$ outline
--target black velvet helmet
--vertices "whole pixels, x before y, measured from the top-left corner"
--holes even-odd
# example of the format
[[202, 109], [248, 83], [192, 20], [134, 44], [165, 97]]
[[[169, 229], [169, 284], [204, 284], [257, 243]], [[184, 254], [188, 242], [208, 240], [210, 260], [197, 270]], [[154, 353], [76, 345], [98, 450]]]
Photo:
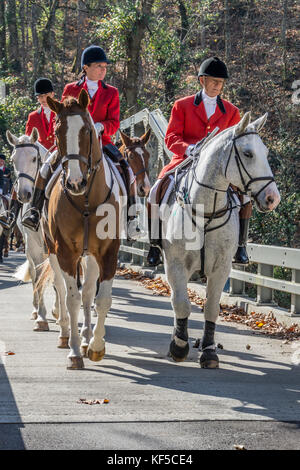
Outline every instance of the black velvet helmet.
[[104, 51], [101, 47], [95, 45], [91, 45], [84, 50], [81, 57], [81, 67], [82, 67], [91, 63], [96, 62], [103, 62], [110, 63]]
[[222, 61], [217, 57], [212, 57], [203, 61], [199, 69], [198, 75], [198, 79], [201, 76], [207, 76], [227, 79], [229, 78], [227, 68], [224, 62]]
[[43, 94], [49, 93], [54, 91], [53, 85], [51, 81], [52, 80], [50, 80], [46, 78], [40, 78], [36, 80], [34, 84], [34, 92], [36, 96]]
[[0, 154], [0, 159], [1, 159], [5, 161], [6, 160], [6, 156], [4, 154]]

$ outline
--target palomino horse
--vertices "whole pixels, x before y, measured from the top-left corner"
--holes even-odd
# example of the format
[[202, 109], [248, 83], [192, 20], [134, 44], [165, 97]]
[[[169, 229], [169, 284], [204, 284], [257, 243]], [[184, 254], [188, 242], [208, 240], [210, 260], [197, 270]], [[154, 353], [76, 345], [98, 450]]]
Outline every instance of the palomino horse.
[[143, 136], [139, 137], [130, 137], [120, 130], [122, 145], [119, 149], [122, 154], [127, 160], [132, 169], [133, 173], [136, 178], [137, 193], [139, 197], [147, 197], [149, 193], [151, 187], [148, 175], [148, 166], [150, 155], [148, 151], [145, 147], [149, 140], [151, 132], [150, 128]]
[[[65, 294], [70, 322], [68, 320], [65, 309], [61, 309], [58, 323], [60, 327], [59, 347], [70, 347], [67, 367], [71, 369], [82, 369], [84, 365], [82, 356], [87, 355], [91, 361], [100, 361], [105, 353], [105, 331], [104, 322], [112, 300], [112, 285], [117, 265], [117, 259], [120, 242], [119, 233], [119, 213], [120, 189], [115, 177], [103, 155], [93, 123], [87, 110], [88, 98], [86, 91], [82, 90], [78, 99], [70, 98], [61, 103], [48, 97], [48, 105], [57, 114], [55, 130], [59, 155], [63, 170], [62, 178], [56, 182], [50, 195], [48, 209], [48, 226], [43, 222], [46, 242], [50, 254], [49, 261], [54, 273], [54, 282], [59, 294], [61, 307], [65, 302]], [[78, 318], [81, 302], [81, 297], [77, 284], [77, 267], [83, 255], [87, 255], [83, 264], [84, 280], [82, 288], [82, 298], [84, 314], [84, 320], [81, 332], [81, 342], [78, 330]], [[95, 328], [91, 330], [91, 306], [94, 300], [97, 278], [100, 277], [100, 287], [95, 299], [95, 309], [98, 315]], [[109, 223], [104, 216], [106, 212], [111, 212], [115, 225], [114, 230], [105, 233], [101, 228]], [[49, 266], [45, 265], [44, 280], [49, 272]]]
[[[47, 150], [38, 142], [38, 131], [34, 128], [30, 136], [25, 135], [18, 137], [14, 136], [9, 130], [6, 134], [8, 141], [13, 148], [12, 157], [16, 179], [15, 184], [18, 200], [23, 203], [23, 209], [26, 210], [33, 194], [34, 184], [36, 176], [43, 161], [47, 154]], [[35, 321], [34, 331], [48, 331], [49, 327], [46, 317], [46, 308], [44, 303], [43, 292], [41, 289], [37, 289], [37, 280], [42, 269], [41, 265], [47, 257], [46, 249], [41, 228], [36, 233], [23, 226], [18, 219], [18, 226], [23, 236], [25, 243], [25, 250], [27, 261], [16, 270], [15, 277], [25, 282], [31, 280], [33, 287], [33, 303], [34, 309], [32, 313], [32, 317]], [[57, 300], [52, 310], [53, 317], [57, 317]]]
[[[204, 368], [215, 368], [220, 365], [214, 342], [215, 327], [219, 312], [219, 304], [222, 291], [230, 273], [233, 256], [237, 249], [239, 228], [238, 201], [229, 188], [230, 183], [239, 188], [254, 199], [258, 210], [265, 213], [275, 209], [281, 200], [267, 158], [268, 151], [258, 134], [266, 120], [267, 114], [250, 124], [250, 113], [246, 113], [239, 124], [223, 131], [206, 144], [194, 156], [191, 168], [180, 178], [175, 177], [175, 187], [167, 206], [169, 216], [162, 242], [167, 279], [171, 288], [171, 302], [175, 314], [174, 329], [170, 346], [170, 353], [175, 361], [182, 361], [187, 357], [189, 349], [188, 340], [188, 319], [191, 309], [187, 289], [187, 283], [193, 273], [201, 269], [207, 278], [206, 302], [204, 309], [205, 326], [201, 346], [200, 366]], [[189, 230], [184, 230], [181, 238], [179, 237], [180, 227], [186, 227], [189, 223]], [[195, 241], [191, 242], [191, 232], [194, 232]], [[202, 210], [202, 220], [199, 214]]]

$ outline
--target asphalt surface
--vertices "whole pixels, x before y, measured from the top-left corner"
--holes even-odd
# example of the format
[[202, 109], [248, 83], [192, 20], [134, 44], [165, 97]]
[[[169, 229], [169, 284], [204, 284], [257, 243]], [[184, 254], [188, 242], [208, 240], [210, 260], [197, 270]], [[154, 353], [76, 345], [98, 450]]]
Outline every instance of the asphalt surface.
[[[34, 322], [30, 319], [32, 308], [32, 286], [13, 279], [13, 270], [25, 260], [24, 254], [11, 253], [0, 268], [0, 449], [38, 450], [71, 449], [178, 449], [233, 450], [237, 444], [250, 450], [285, 449], [300, 450], [300, 367], [294, 359], [300, 357], [300, 342], [287, 344], [280, 340], [264, 336], [239, 324], [218, 322], [216, 340], [224, 348], [219, 350], [220, 370], [202, 370], [199, 365], [199, 351], [192, 347], [195, 339], [202, 335], [203, 314], [197, 306], [193, 306], [189, 323], [190, 353], [185, 363], [174, 363], [167, 354], [174, 319], [169, 298], [156, 296], [135, 281], [115, 278], [113, 290], [113, 304], [106, 320], [106, 356], [98, 364], [85, 359], [85, 370], [66, 370], [68, 350], [57, 349], [58, 327], [50, 314], [53, 297], [52, 288], [46, 294], [50, 332], [33, 332]], [[109, 399], [107, 404], [85, 404], [79, 399], [100, 400]]]

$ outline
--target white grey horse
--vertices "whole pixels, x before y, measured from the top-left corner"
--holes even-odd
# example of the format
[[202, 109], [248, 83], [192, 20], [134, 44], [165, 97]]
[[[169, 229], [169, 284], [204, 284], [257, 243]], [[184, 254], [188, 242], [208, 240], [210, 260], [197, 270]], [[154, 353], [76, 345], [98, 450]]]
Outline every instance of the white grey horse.
[[[16, 190], [19, 201], [23, 203], [23, 212], [27, 210], [28, 206], [33, 194], [34, 182], [40, 167], [47, 155], [47, 149], [38, 142], [38, 132], [35, 127], [30, 136], [23, 135], [18, 138], [9, 131], [6, 134], [8, 142], [13, 148], [12, 158], [16, 179]], [[31, 280], [33, 287], [33, 303], [34, 309], [32, 313], [32, 317], [35, 321], [34, 331], [49, 331], [48, 322], [46, 318], [47, 313], [44, 302], [43, 289], [36, 289], [36, 283], [39, 276], [39, 272], [42, 268], [41, 264], [44, 262], [48, 255], [45, 246], [41, 227], [36, 233], [22, 225], [19, 217], [17, 222], [23, 236], [25, 243], [25, 250], [27, 261], [16, 270], [15, 277], [25, 282]], [[52, 309], [52, 313], [55, 318], [58, 318], [58, 300], [56, 295], [55, 303]]]
[[[170, 353], [175, 361], [182, 361], [187, 357], [189, 349], [188, 340], [188, 319], [191, 309], [187, 291], [187, 283], [193, 273], [201, 268], [207, 279], [207, 296], [204, 311], [205, 324], [201, 347], [200, 365], [204, 368], [215, 368], [220, 365], [214, 342], [215, 327], [220, 308], [219, 304], [222, 291], [231, 269], [232, 259], [238, 245], [239, 223], [239, 205], [238, 200], [229, 188], [230, 184], [235, 185], [254, 199], [258, 210], [266, 213], [276, 208], [280, 201], [280, 196], [267, 160], [268, 151], [258, 134], [267, 119], [267, 114], [250, 124], [250, 113], [246, 113], [242, 120], [237, 125], [223, 131], [202, 147], [201, 151], [195, 154], [191, 170], [177, 182], [168, 204], [169, 213], [168, 224], [163, 224], [166, 228], [162, 242], [166, 275], [171, 288], [171, 302], [175, 314], [174, 329], [170, 346]], [[187, 220], [190, 224], [198, 238], [191, 246], [191, 227], [180, 239], [181, 227], [187, 227]], [[199, 223], [201, 219], [197, 211], [204, 207], [204, 224]], [[199, 249], [204, 246], [204, 250]]]

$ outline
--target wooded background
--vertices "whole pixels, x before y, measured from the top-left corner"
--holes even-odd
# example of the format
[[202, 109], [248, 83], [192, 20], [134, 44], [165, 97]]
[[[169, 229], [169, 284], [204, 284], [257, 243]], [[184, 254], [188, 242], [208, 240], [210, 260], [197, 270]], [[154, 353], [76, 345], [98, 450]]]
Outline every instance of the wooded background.
[[108, 0], [0, 0], [0, 79], [5, 81], [9, 95], [0, 102], [0, 150], [9, 156], [10, 150], [5, 137], [6, 128], [19, 135], [24, 133], [28, 113], [37, 107], [32, 85], [37, 77], [46, 76], [52, 80], [59, 99], [66, 83], [77, 80], [80, 76], [80, 60], [83, 49], [92, 43], [102, 46], [112, 62], [105, 81], [119, 88], [121, 103], [121, 120], [146, 107], [150, 110], [160, 108], [168, 121], [174, 99], [198, 92], [197, 73], [200, 63], [209, 56], [216, 55], [226, 62], [231, 76], [222, 95], [238, 106], [242, 114], [251, 109], [253, 119], [268, 111], [270, 116], [263, 132], [263, 138], [270, 151], [270, 163], [283, 199], [275, 213], [264, 215], [255, 212], [251, 226], [251, 235], [253, 242], [300, 247], [299, 132], [300, 89], [299, 48], [300, 3], [292, 0]]

